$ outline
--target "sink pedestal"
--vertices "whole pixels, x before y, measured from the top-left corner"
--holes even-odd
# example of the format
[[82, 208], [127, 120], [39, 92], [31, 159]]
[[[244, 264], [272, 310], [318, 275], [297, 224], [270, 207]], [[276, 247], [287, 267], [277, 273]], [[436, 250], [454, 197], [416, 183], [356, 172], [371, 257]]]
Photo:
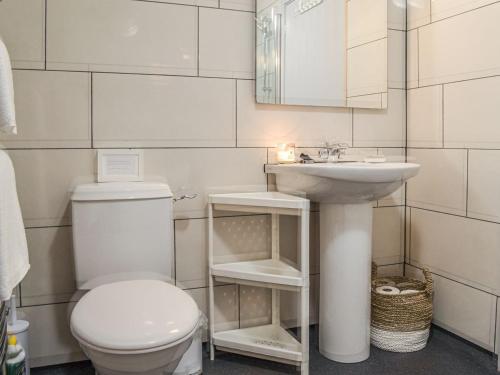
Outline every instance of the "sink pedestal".
[[368, 359], [370, 350], [371, 276], [372, 240], [373, 202], [394, 192], [407, 180], [417, 174], [420, 166], [412, 163], [375, 163], [348, 162], [344, 163], [330, 163], [267, 165], [266, 172], [275, 174], [278, 191], [305, 196], [312, 201], [320, 202], [320, 288], [319, 349], [324, 356], [335, 361], [347, 363], [359, 362]]
[[320, 203], [320, 302], [319, 325], [319, 349], [322, 355], [332, 360], [347, 363], [352, 363], [364, 361], [369, 357], [370, 349], [371, 277], [373, 203], [347, 204], [340, 204]]

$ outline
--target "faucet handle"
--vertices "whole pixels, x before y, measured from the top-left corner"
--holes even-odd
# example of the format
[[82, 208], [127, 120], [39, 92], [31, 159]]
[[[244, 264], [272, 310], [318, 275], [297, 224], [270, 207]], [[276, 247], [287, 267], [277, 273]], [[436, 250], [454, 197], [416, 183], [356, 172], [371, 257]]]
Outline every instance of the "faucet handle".
[[329, 156], [329, 149], [327, 146], [326, 148], [322, 148], [318, 150], [318, 154], [319, 158], [323, 160], [327, 160]]
[[343, 155], [347, 154], [346, 153], [346, 151], [349, 147], [349, 144], [345, 143], [339, 143], [338, 145], [339, 153]]

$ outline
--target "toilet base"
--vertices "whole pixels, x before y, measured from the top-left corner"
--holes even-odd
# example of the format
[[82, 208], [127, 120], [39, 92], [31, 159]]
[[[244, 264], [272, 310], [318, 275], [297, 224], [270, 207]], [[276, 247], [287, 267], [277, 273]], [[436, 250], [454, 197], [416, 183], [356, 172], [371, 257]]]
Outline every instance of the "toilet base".
[[149, 353], [129, 353], [119, 354], [103, 352], [90, 347], [81, 342], [80, 345], [85, 353], [92, 363], [98, 375], [169, 375], [174, 373], [184, 354], [189, 348], [193, 340], [193, 335], [190, 338], [174, 346]]

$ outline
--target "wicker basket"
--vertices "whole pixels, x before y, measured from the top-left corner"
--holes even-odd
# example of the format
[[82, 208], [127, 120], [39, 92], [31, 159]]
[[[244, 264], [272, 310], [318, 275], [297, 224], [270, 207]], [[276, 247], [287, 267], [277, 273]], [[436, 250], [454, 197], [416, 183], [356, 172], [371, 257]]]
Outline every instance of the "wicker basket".
[[[425, 280], [423, 282], [418, 280], [400, 276], [377, 278], [377, 266], [373, 262], [372, 271], [372, 307], [371, 340], [373, 345], [382, 349], [394, 352], [413, 352], [425, 348], [429, 335], [433, 309], [432, 305], [433, 283], [429, 269], [422, 270]], [[402, 291], [407, 290], [416, 290], [416, 293], [388, 295], [376, 293], [376, 287], [393, 284]]]

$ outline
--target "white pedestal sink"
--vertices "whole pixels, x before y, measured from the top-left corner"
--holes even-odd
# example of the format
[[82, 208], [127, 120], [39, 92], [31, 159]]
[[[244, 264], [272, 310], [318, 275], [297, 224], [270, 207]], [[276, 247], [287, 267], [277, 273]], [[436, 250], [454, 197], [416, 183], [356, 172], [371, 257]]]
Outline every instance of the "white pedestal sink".
[[276, 183], [279, 191], [303, 196], [320, 203], [320, 286], [319, 349], [324, 356], [335, 361], [347, 363], [361, 362], [369, 357], [370, 349], [370, 329], [372, 236], [373, 202], [397, 190], [405, 181], [418, 173], [419, 165], [407, 163], [331, 163], [266, 165], [266, 173], [276, 174]]

